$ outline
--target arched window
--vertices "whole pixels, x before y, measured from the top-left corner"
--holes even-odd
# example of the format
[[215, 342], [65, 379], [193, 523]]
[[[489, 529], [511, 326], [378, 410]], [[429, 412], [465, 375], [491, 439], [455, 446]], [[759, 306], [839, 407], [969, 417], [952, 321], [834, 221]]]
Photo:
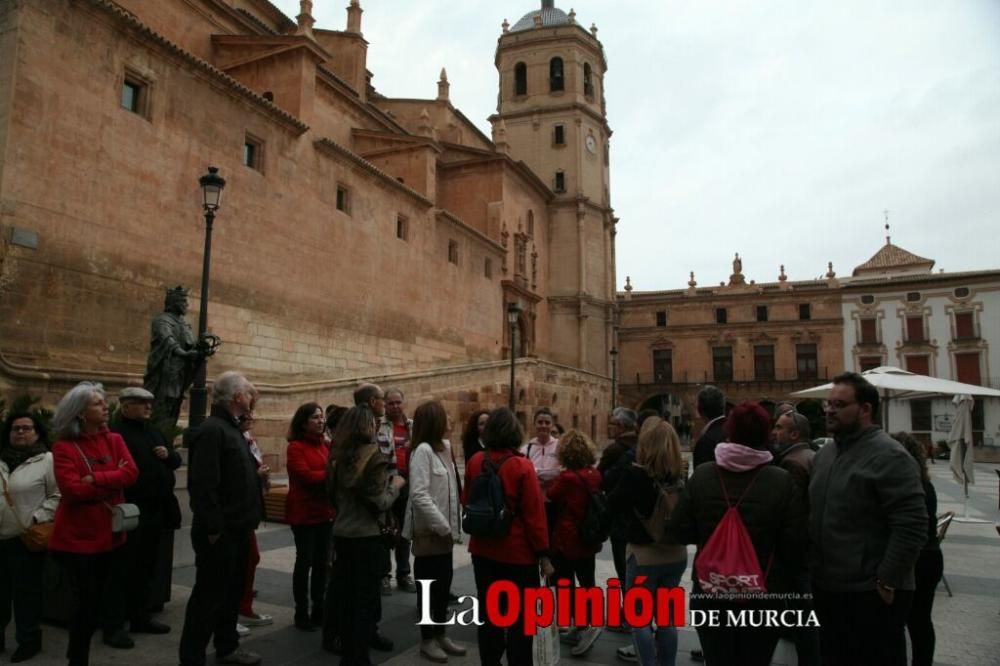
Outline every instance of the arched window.
[[593, 97], [594, 92], [591, 67], [589, 63], [584, 63], [584, 94], [588, 97]]
[[527, 68], [525, 62], [520, 62], [515, 65], [514, 72], [515, 84], [514, 95], [527, 95]]
[[529, 237], [533, 237], [534, 233], [534, 217], [533, 210], [529, 210], [527, 216], [527, 233]]
[[558, 57], [555, 57], [550, 60], [550, 91], [552, 92], [564, 90], [564, 67], [562, 58]]

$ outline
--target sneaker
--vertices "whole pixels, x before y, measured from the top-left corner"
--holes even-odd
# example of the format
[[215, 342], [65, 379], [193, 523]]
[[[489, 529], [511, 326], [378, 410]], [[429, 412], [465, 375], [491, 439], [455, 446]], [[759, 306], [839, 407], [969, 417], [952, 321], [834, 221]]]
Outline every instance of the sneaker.
[[262, 662], [261, 655], [238, 648], [224, 657], [216, 656], [216, 663], [221, 664], [236, 664], [248, 666], [254, 666]]
[[239, 637], [244, 637], [250, 635], [250, 629], [246, 626], [242, 624], [237, 623], [236, 628], [237, 633]]
[[638, 663], [638, 658], [634, 646], [630, 645], [617, 648], [616, 654], [617, 658], [624, 661], [629, 662]]
[[603, 626], [590, 626], [579, 632], [579, 639], [577, 643], [571, 650], [572, 656], [583, 656], [591, 649], [594, 643], [603, 631]]
[[454, 656], [467, 656], [467, 648], [456, 643], [446, 636], [444, 635], [440, 635], [435, 638], [438, 645], [447, 655]]
[[430, 661], [437, 663], [448, 663], [448, 656], [435, 640], [422, 640], [420, 644], [419, 653], [421, 657]]
[[384, 596], [392, 596], [392, 585], [390, 577], [387, 576], [382, 579], [381, 594]]
[[239, 614], [239, 623], [247, 627], [265, 626], [273, 624], [273, 619], [272, 615], [255, 613], [251, 615]]
[[581, 629], [582, 628], [574, 626], [567, 629], [560, 630], [560, 643], [568, 645], [575, 645], [579, 642]]
[[690, 653], [691, 660], [697, 662], [704, 662], [705, 660], [704, 654], [702, 650], [697, 649], [695, 650], [691, 650]]
[[450, 591], [448, 597], [448, 604], [449, 606], [453, 605], [457, 605], [459, 602], [459, 597], [453, 592]]
[[397, 588], [408, 593], [417, 593], [417, 587], [413, 578], [411, 575], [407, 574], [400, 578], [397, 576]]

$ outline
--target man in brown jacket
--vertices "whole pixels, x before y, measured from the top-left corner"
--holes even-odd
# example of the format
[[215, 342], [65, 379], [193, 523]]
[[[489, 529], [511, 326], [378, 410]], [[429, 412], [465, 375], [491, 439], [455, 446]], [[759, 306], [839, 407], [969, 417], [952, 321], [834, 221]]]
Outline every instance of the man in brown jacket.
[[793, 410], [782, 414], [776, 421], [772, 432], [775, 455], [775, 463], [790, 473], [799, 488], [806, 506], [808, 505], [808, 488], [815, 454], [810, 445], [810, 427], [808, 419], [803, 415]]

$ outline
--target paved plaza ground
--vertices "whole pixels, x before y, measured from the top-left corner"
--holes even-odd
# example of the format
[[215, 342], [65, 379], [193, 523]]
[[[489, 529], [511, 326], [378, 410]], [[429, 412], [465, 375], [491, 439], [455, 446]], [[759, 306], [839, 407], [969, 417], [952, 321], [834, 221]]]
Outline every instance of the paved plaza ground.
[[[939, 586], [934, 611], [938, 640], [935, 664], [946, 666], [986, 666], [1000, 664], [1000, 539], [993, 525], [1000, 517], [996, 465], [980, 465], [976, 469], [979, 484], [971, 487], [970, 515], [988, 521], [983, 523], [953, 523], [943, 546], [946, 576], [954, 596], [948, 595], [943, 584]], [[257, 573], [257, 611], [274, 615], [274, 625], [255, 629], [242, 645], [262, 655], [267, 666], [289, 665], [302, 666], [338, 663], [339, 658], [321, 650], [319, 633], [304, 633], [294, 628], [291, 587], [294, 547], [288, 526], [268, 523], [257, 532], [263, 557]], [[193, 556], [186, 528], [182, 529], [176, 541], [173, 598], [160, 618], [175, 629], [167, 636], [136, 636], [136, 648], [126, 651], [107, 648], [96, 635], [91, 664], [176, 665], [177, 646], [186, 601], [194, 579]], [[382, 631], [396, 642], [396, 650], [390, 654], [372, 653], [376, 662], [394, 665], [429, 663], [418, 657], [419, 632], [414, 625], [416, 595], [397, 592], [383, 599]], [[952, 478], [945, 463], [940, 462], [930, 468], [939, 498], [939, 511], [963, 512], [962, 489]], [[624, 664], [615, 658], [615, 649], [629, 641], [628, 636], [605, 631], [586, 658], [577, 659], [565, 652], [562, 661], [568, 664]], [[58, 627], [44, 627], [44, 652], [28, 663], [42, 665], [65, 663], [66, 631]], [[457, 594], [471, 594], [474, 590], [471, 562], [464, 545], [455, 549], [456, 574], [453, 589]], [[449, 660], [456, 666], [479, 664], [474, 628], [454, 627], [449, 635], [471, 647], [469, 657]], [[694, 629], [680, 629], [679, 666], [692, 665], [688, 652], [699, 645]], [[794, 649], [782, 641], [772, 663], [789, 666], [796, 663]], [[598, 580], [614, 575], [608, 545], [598, 558]], [[7, 630], [8, 653], [0, 655], [0, 661], [7, 661], [13, 642], [13, 627]]]

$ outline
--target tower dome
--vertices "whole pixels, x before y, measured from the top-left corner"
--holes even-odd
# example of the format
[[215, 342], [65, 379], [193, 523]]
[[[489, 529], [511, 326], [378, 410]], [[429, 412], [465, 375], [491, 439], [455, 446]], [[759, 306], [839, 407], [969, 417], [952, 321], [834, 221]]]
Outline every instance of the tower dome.
[[568, 15], [560, 9], [554, 7], [554, 0], [542, 0], [542, 5], [541, 9], [529, 12], [516, 22], [510, 30], [512, 32], [528, 30], [535, 28], [535, 16], [541, 16], [541, 27], [547, 27], [561, 25], [567, 25], [570, 23]]

